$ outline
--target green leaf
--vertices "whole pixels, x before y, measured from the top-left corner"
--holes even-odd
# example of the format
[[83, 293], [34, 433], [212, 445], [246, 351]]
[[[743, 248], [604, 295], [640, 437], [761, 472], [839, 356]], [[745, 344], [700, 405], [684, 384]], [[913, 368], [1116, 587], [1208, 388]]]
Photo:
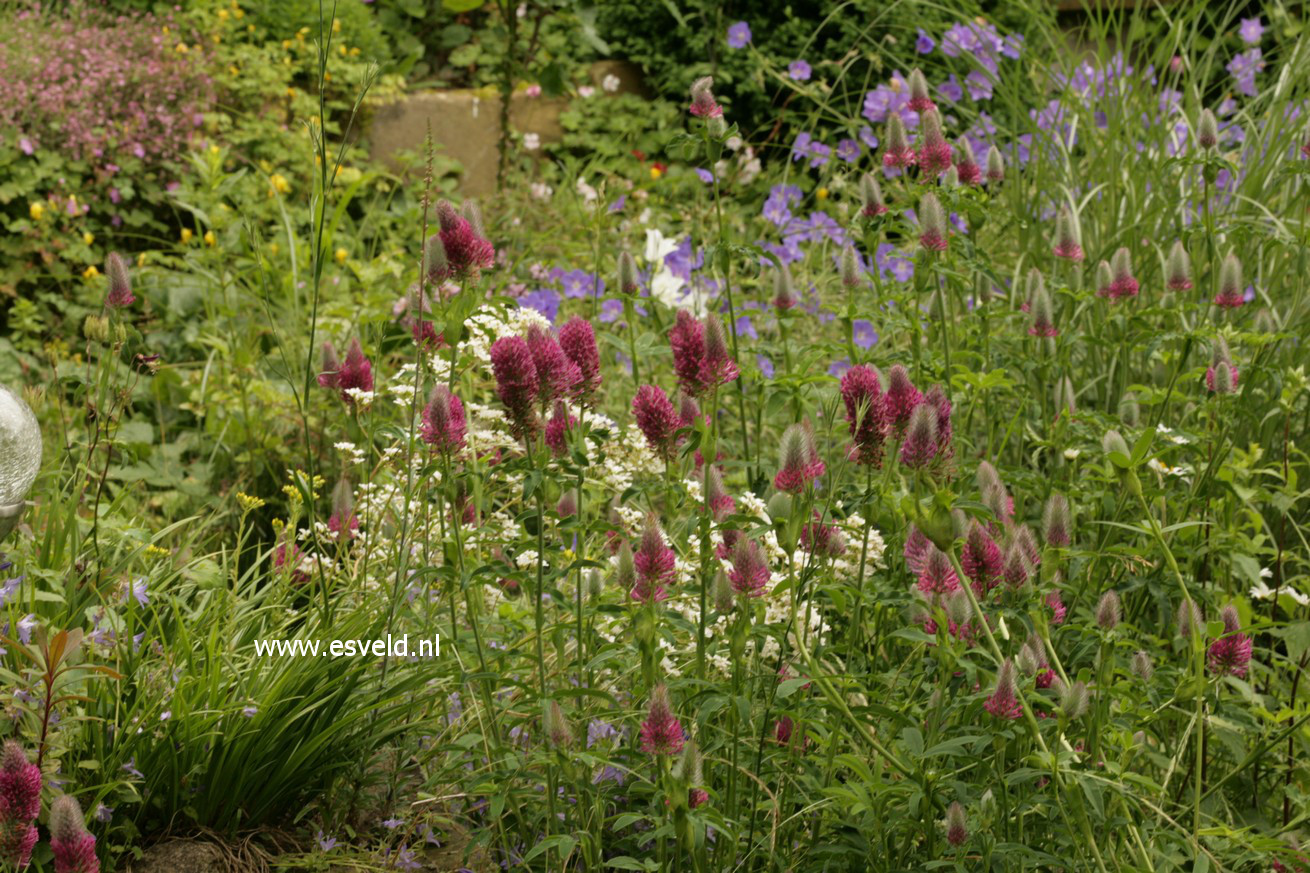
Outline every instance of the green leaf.
[[441, 5], [446, 10], [456, 13], [465, 13], [477, 9], [483, 5], [483, 0], [442, 0]]

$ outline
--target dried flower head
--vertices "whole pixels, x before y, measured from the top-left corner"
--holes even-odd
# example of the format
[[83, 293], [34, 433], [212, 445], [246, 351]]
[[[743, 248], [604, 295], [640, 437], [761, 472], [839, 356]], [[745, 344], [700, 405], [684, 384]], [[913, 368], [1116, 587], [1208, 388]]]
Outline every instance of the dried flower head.
[[1072, 532], [1071, 515], [1068, 500], [1062, 493], [1051, 493], [1044, 507], [1042, 523], [1043, 534], [1047, 545], [1058, 548], [1063, 548], [1070, 545]]
[[1109, 589], [1101, 596], [1096, 609], [1095, 616], [1097, 625], [1103, 630], [1109, 631], [1115, 629], [1121, 620], [1122, 614], [1121, 601], [1115, 589]]
[[640, 291], [637, 266], [634, 258], [626, 249], [619, 253], [617, 261], [617, 281], [620, 291], [627, 295], [636, 296]]

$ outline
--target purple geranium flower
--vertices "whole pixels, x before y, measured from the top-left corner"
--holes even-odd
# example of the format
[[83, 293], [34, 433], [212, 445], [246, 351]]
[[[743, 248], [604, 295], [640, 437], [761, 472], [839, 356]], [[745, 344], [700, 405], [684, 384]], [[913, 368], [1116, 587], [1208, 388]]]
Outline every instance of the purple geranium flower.
[[739, 49], [744, 47], [751, 42], [752, 36], [749, 25], [744, 21], [738, 21], [729, 27], [727, 33], [727, 42], [730, 48]]
[[847, 138], [843, 138], [839, 142], [835, 152], [837, 157], [843, 161], [849, 163], [853, 163], [859, 160], [861, 153], [861, 148], [857, 140]]
[[1264, 66], [1261, 50], [1257, 47], [1236, 55], [1225, 68], [1235, 77], [1237, 83], [1236, 88], [1239, 93], [1249, 97], [1254, 97], [1257, 93], [1255, 85], [1255, 76]]
[[809, 63], [802, 59], [792, 61], [788, 68], [788, 74], [791, 79], [799, 81], [808, 81], [811, 77], [812, 73], [812, 69]]
[[1261, 18], [1258, 16], [1254, 18], [1242, 19], [1239, 25], [1238, 32], [1240, 37], [1243, 42], [1249, 45], [1257, 45], [1261, 40], [1265, 29]]
[[924, 55], [930, 54], [936, 47], [936, 43], [921, 27], [917, 31], [916, 50], [919, 54]]
[[869, 349], [878, 342], [879, 336], [872, 323], [865, 319], [855, 319], [852, 323], [853, 341], [856, 346], [862, 349]]
[[757, 355], [757, 366], [761, 374], [767, 379], [772, 379], [774, 375], [775, 371], [774, 365], [770, 359], [763, 355]]

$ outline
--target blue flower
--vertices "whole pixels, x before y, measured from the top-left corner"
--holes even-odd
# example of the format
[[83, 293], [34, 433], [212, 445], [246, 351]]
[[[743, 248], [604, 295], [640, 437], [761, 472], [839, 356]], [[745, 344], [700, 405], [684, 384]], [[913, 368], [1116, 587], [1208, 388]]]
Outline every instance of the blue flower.
[[916, 42], [916, 51], [923, 56], [932, 53], [936, 46], [936, 42], [921, 28], [917, 30], [918, 36]]
[[859, 160], [861, 153], [861, 148], [857, 140], [848, 138], [844, 138], [840, 140], [836, 149], [836, 156], [840, 159], [848, 163], [853, 163]]
[[335, 837], [325, 836], [321, 830], [318, 830], [315, 836], [315, 839], [321, 851], [325, 852], [330, 851], [337, 845], [337, 841]]
[[[138, 577], [131, 583], [129, 595], [136, 599], [139, 605], [146, 606], [149, 601], [147, 581], [145, 577]], [[126, 594], [123, 600], [126, 600]]]
[[703, 168], [696, 168], [695, 172], [702, 182], [706, 184], [710, 184], [714, 182], [714, 176], [712, 172]]
[[857, 347], [867, 350], [878, 342], [879, 336], [872, 323], [865, 319], [856, 319], [852, 322], [853, 342]]
[[18, 621], [17, 630], [20, 641], [25, 645], [30, 644], [31, 634], [32, 630], [38, 623], [34, 614], [29, 614]]
[[627, 194], [621, 194], [608, 208], [608, 212], [612, 214], [621, 211], [626, 204]]
[[587, 738], [587, 748], [591, 748], [598, 742], [603, 740], [620, 738], [620, 732], [610, 723], [600, 719], [593, 719], [588, 723]]
[[770, 359], [763, 355], [757, 355], [756, 363], [761, 374], [767, 379], [773, 379], [775, 371], [774, 365]]
[[521, 307], [534, 309], [549, 321], [553, 322], [557, 316], [560, 305], [560, 297], [558, 293], [550, 289], [542, 288], [519, 297], [519, 302]]
[[980, 70], [974, 70], [967, 75], [965, 81], [971, 99], [975, 101], [987, 100], [992, 97], [994, 84], [991, 76]]
[[808, 81], [811, 77], [812, 73], [812, 69], [809, 63], [802, 59], [798, 59], [790, 63], [788, 70], [788, 74], [791, 79], [799, 81]]
[[945, 101], [953, 103], [957, 102], [963, 97], [963, 89], [954, 73], [952, 73], [946, 81], [937, 86], [937, 92]]
[[832, 363], [828, 369], [828, 373], [835, 378], [840, 378], [845, 372], [851, 368], [850, 362], [845, 359], [840, 359]]
[[879, 145], [879, 140], [870, 126], [862, 126], [859, 132], [859, 139], [867, 147], [871, 150], [876, 150]]
[[738, 21], [729, 27], [727, 33], [727, 42], [730, 47], [736, 49], [743, 48], [751, 42], [752, 36], [749, 25], [744, 21]]
[[382, 821], [381, 824], [388, 829], [394, 829], [404, 825], [404, 819], [400, 818], [394, 818], [394, 817]]
[[2, 586], [0, 584], [0, 608], [4, 607], [17, 591], [25, 577], [21, 575], [16, 577], [5, 580]]
[[1233, 58], [1226, 68], [1233, 75], [1237, 82], [1236, 90], [1245, 96], [1252, 97], [1256, 96], [1255, 74], [1264, 68], [1261, 51], [1258, 47], [1239, 54]]
[[745, 315], [740, 315], [736, 321], [736, 331], [739, 336], [746, 336], [752, 339], [758, 339], [758, 333], [749, 316]]

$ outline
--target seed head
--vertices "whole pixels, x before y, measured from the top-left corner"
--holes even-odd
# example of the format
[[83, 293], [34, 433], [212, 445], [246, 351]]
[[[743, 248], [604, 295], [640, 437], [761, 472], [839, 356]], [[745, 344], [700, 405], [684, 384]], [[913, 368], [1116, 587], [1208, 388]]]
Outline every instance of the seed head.
[[853, 245], [848, 245], [842, 249], [839, 264], [839, 274], [842, 285], [848, 288], [853, 288], [861, 284], [863, 277], [857, 252]]
[[951, 803], [947, 810], [946, 819], [946, 840], [952, 846], [959, 846], [965, 843], [968, 838], [966, 813], [962, 805], [957, 801]]

